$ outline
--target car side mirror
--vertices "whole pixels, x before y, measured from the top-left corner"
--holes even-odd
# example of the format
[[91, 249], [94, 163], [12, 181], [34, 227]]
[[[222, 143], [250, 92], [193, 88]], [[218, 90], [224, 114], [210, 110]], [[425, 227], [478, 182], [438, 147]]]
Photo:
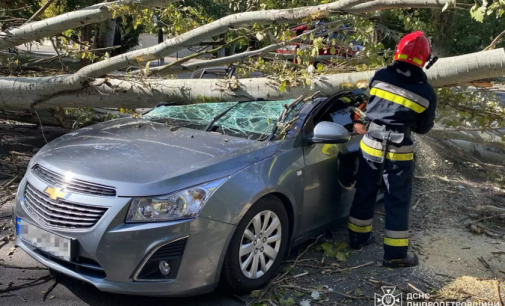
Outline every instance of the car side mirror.
[[311, 143], [315, 143], [336, 144], [345, 143], [349, 140], [351, 136], [347, 129], [341, 125], [336, 123], [332, 122], [323, 121], [318, 123], [314, 129], [314, 134], [310, 141]]

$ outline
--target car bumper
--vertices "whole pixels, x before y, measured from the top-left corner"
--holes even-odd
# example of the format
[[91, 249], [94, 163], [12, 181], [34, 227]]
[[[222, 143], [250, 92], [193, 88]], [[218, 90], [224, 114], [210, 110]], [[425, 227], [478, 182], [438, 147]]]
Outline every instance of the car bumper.
[[[32, 257], [44, 265], [61, 273], [91, 284], [102, 291], [127, 294], [158, 296], [188, 296], [212, 291], [218, 285], [222, 263], [230, 240], [234, 232], [236, 226], [204, 218], [171, 222], [136, 224], [127, 224], [123, 222], [128, 208], [130, 199], [113, 198], [112, 203], [107, 204], [102, 198], [101, 203], [109, 206], [108, 210], [92, 229], [84, 231], [72, 231], [48, 228], [40, 224], [20, 203], [20, 196], [17, 196], [14, 215], [26, 222], [55, 234], [77, 240], [77, 259], [69, 262], [50, 256], [29, 244], [17, 236], [14, 242]], [[146, 261], [151, 257], [160, 246], [166, 246], [181, 240], [186, 241], [177, 264], [177, 271], [175, 276], [169, 279], [157, 280], [136, 277]], [[21, 185], [28, 183], [43, 191], [46, 185], [28, 173]], [[19, 193], [23, 191], [25, 186], [21, 186]]]

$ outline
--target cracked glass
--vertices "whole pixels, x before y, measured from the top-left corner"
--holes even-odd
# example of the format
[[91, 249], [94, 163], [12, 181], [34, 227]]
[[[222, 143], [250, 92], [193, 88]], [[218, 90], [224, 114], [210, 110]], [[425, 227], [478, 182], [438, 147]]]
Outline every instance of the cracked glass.
[[[234, 106], [228, 113], [214, 123], [215, 131], [228, 135], [245, 138], [262, 140], [271, 133], [280, 116], [286, 108], [293, 100], [283, 100], [279, 101], [254, 101], [238, 103], [234, 102], [203, 103], [190, 105], [168, 106], [161, 106], [154, 109], [143, 117], [144, 119], [197, 129], [204, 129], [207, 124], [217, 115]], [[295, 118], [303, 103], [297, 103], [289, 112], [284, 122], [288, 122]]]

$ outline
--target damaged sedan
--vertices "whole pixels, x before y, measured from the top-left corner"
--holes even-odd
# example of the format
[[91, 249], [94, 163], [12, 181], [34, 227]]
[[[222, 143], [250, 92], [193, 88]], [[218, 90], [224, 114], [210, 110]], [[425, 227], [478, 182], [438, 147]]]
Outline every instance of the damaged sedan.
[[329, 97], [278, 101], [255, 101], [212, 103], [176, 106], [162, 104], [140, 118], [126, 118], [108, 121], [78, 130], [58, 138], [43, 147], [30, 162], [25, 176], [19, 186], [13, 215], [16, 223], [16, 244], [36, 260], [53, 270], [93, 285], [100, 290], [115, 293], [160, 296], [185, 296], [210, 292], [220, 284], [238, 293], [251, 291], [264, 285], [275, 276], [284, 256], [289, 249], [313, 237], [331, 222], [347, 216], [352, 201], [361, 135], [352, 133], [352, 106], [341, 98], [345, 91]]

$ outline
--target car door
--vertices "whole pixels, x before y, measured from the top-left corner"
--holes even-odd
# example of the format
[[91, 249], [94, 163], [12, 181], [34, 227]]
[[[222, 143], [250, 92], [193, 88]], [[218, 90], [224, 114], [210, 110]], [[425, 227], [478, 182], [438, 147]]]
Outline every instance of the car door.
[[349, 105], [338, 101], [327, 100], [306, 121], [303, 131], [304, 143], [303, 147], [304, 161], [304, 190], [303, 209], [302, 228], [307, 231], [318, 228], [348, 214], [354, 191], [353, 184], [357, 169], [358, 154], [361, 135], [352, 135], [349, 142], [342, 144], [308, 144], [307, 140], [312, 136], [315, 125], [322, 121], [332, 121], [342, 125], [352, 132], [352, 123], [349, 111]]

